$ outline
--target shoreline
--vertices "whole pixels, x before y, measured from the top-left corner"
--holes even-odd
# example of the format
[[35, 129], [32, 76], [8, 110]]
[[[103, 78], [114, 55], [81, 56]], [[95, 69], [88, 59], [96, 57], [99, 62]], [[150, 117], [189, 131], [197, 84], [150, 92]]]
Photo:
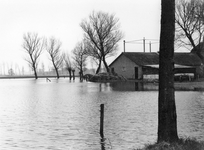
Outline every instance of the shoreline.
[[[204, 91], [204, 79], [197, 79], [199, 80], [191, 81], [185, 81], [181, 82], [177, 81], [174, 82], [174, 86], [175, 90], [180, 90], [189, 91], [187, 90], [194, 91]], [[120, 80], [102, 80], [100, 81], [96, 81], [96, 83], [109, 83], [120, 82], [124, 82], [128, 83], [128, 82], [132, 83], [134, 82], [147, 84], [152, 85], [157, 88], [159, 85], [158, 81], [150, 80], [124, 80], [126, 81]], [[27, 75], [23, 76], [0, 76], [0, 79], [26, 79], [31, 78], [35, 79], [36, 78], [32, 75]], [[44, 76], [46, 75], [42, 75], [38, 76], [39, 80], [41, 78], [56, 78], [56, 75], [50, 75]], [[61, 75], [60, 78], [69, 78], [69, 75]], [[79, 76], [74, 76], [77, 77]], [[90, 82], [92, 82], [91, 80]], [[154, 89], [155, 91], [155, 88]]]

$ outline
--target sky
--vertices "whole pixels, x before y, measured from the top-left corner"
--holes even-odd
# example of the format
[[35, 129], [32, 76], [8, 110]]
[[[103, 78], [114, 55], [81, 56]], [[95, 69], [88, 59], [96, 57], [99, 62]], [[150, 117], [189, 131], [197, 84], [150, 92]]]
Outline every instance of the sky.
[[[123, 40], [127, 41], [125, 51], [143, 52], [143, 43], [142, 39], [145, 38], [145, 51], [149, 52], [150, 48], [149, 43], [151, 40], [151, 51], [157, 52], [159, 47], [158, 43], [160, 32], [161, 1], [162, 0], [0, 0], [0, 68], [4, 66], [7, 68], [13, 68], [17, 67], [20, 68], [29, 66], [25, 60], [27, 55], [22, 47], [23, 41], [23, 35], [29, 32], [38, 34], [39, 36], [49, 38], [53, 36], [62, 42], [61, 50], [71, 52], [79, 41], [81, 41], [84, 33], [80, 26], [83, 19], [88, 19], [89, 15], [94, 11], [100, 11], [107, 12], [111, 14], [115, 14], [115, 17], [119, 18], [120, 25], [120, 29], [124, 34], [124, 38], [118, 43], [119, 47], [117, 55], [108, 59], [108, 63], [111, 63], [123, 50]], [[51, 65], [48, 59], [48, 55], [45, 51], [41, 56], [40, 63], [44, 63], [47, 67]], [[132, 42], [128, 43], [129, 41], [140, 40], [142, 41]], [[0, 74], [2, 70], [0, 69]]]

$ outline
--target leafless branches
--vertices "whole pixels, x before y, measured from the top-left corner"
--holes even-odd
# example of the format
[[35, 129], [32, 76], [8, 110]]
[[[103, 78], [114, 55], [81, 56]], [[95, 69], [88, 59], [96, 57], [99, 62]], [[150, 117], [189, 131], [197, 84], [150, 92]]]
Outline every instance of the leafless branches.
[[184, 46], [191, 49], [193, 48], [196, 49], [196, 46], [200, 44], [203, 40], [204, 32], [204, 0], [188, 0], [190, 1], [184, 0], [177, 0], [176, 7], [175, 17], [177, 18], [175, 19], [176, 25], [176, 42], [178, 47]]
[[80, 79], [81, 81], [83, 78], [83, 73], [86, 67], [86, 61], [88, 56], [87, 55], [87, 49], [85, 39], [84, 41], [77, 43], [77, 44], [73, 51], [72, 50], [73, 56], [73, 58], [75, 66], [79, 69]]
[[122, 39], [123, 35], [121, 31], [119, 29], [119, 19], [114, 16], [116, 15], [111, 15], [107, 13], [101, 12], [94, 12], [89, 16], [89, 20], [83, 20], [80, 25], [84, 31], [85, 33], [84, 35], [86, 40], [90, 43], [90, 46], [92, 51], [93, 52], [89, 51], [91, 56], [97, 56], [99, 59], [99, 61], [103, 61], [104, 64], [107, 70], [108, 73], [109, 71], [108, 66], [105, 59], [106, 59], [106, 57], [114, 55], [117, 49], [117, 42]]
[[72, 72], [73, 68], [72, 67], [72, 63], [68, 53], [66, 52], [67, 53], [63, 53], [63, 58], [65, 65], [66, 70], [69, 72], [69, 75], [71, 81], [72, 76]]
[[53, 37], [49, 39], [46, 45], [47, 52], [49, 53], [50, 59], [56, 72], [57, 76], [58, 79], [59, 77], [59, 71], [58, 71], [60, 67], [61, 67], [63, 62], [63, 58], [61, 52], [61, 42], [58, 40], [57, 40]]
[[38, 62], [40, 56], [43, 50], [45, 41], [44, 40], [43, 38], [38, 37], [38, 34], [34, 33], [26, 33], [28, 34], [24, 34], [23, 39], [24, 40], [23, 43], [22, 47], [23, 47], [25, 51], [28, 55], [28, 58], [26, 60], [34, 72], [35, 77], [36, 79], [38, 78], [37, 73]]

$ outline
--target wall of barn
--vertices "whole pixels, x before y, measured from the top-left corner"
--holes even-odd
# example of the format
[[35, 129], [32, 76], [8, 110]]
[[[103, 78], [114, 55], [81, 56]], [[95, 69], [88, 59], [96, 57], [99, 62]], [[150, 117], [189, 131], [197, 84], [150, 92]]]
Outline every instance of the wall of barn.
[[204, 65], [200, 65], [202, 66], [196, 67], [196, 78], [204, 78]]
[[122, 55], [110, 66], [110, 70], [115, 70], [113, 71], [119, 75], [121, 75], [128, 79], [135, 79], [135, 67], [139, 68], [138, 69], [138, 77], [140, 80], [143, 76], [142, 71], [142, 67], [141, 67], [137, 65], [129, 59], [123, 55]]

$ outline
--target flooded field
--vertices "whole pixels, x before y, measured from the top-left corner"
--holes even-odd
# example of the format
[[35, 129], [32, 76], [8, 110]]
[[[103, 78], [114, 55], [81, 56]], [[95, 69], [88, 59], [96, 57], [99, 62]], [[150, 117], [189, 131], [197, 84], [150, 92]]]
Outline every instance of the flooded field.
[[[153, 84], [123, 83], [101, 83], [79, 82], [78, 79], [74, 82], [64, 78], [57, 80], [51, 78], [52, 82], [48, 82], [44, 79], [40, 79], [36, 80], [32, 79], [4, 79], [0, 80], [0, 144], [1, 150], [44, 150], [48, 149], [53, 150], [85, 150], [112, 149], [116, 150], [140, 148], [148, 143], [155, 143], [157, 136], [157, 105], [158, 98], [157, 85]], [[200, 140], [204, 140], [204, 92], [200, 91], [182, 91], [180, 90], [176, 92], [176, 100], [178, 123], [178, 132], [180, 137], [192, 137]], [[100, 113], [100, 104], [105, 104], [104, 132], [105, 140], [104, 144], [101, 144], [101, 138], [99, 133]]]

